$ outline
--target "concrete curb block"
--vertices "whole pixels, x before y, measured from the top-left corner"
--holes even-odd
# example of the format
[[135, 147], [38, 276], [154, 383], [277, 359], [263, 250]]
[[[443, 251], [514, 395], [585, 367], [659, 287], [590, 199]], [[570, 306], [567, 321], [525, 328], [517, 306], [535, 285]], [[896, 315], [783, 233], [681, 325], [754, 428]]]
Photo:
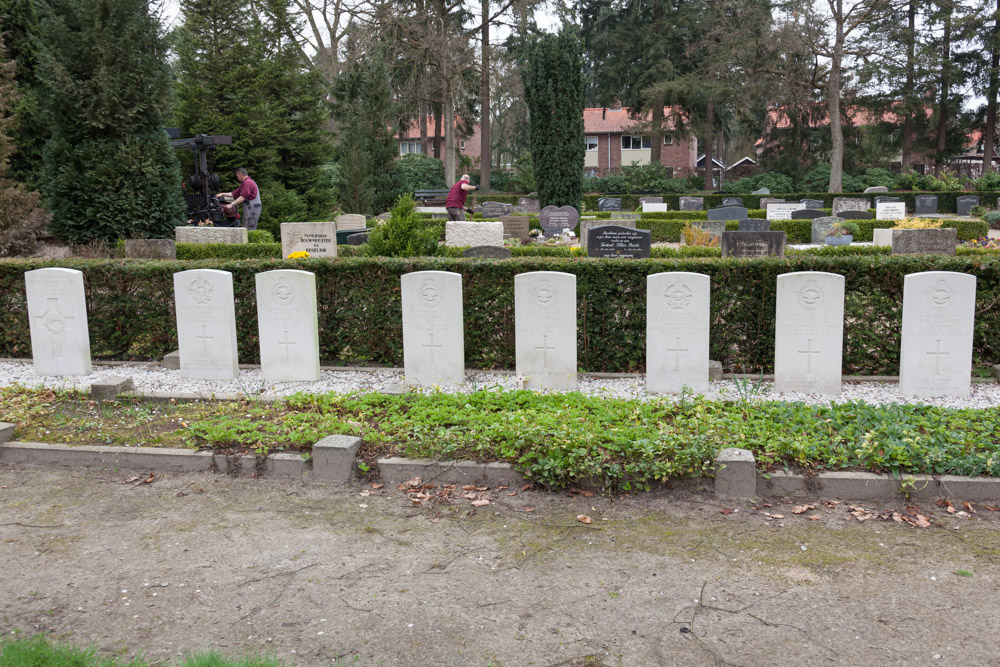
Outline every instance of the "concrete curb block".
[[0, 422], [0, 444], [6, 443], [13, 438], [16, 425], [12, 423]]
[[425, 482], [433, 481], [441, 484], [475, 483], [492, 486], [505, 484], [510, 486], [524, 484], [526, 479], [509, 464], [501, 463], [483, 463], [467, 461], [439, 461], [427, 459], [411, 459], [399, 457], [377, 459], [380, 477], [385, 483], [398, 484], [418, 476]]

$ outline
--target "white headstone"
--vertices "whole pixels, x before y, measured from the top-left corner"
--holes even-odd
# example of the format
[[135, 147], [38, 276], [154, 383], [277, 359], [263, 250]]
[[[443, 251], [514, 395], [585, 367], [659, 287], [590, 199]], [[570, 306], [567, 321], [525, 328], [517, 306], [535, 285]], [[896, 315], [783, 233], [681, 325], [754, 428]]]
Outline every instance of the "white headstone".
[[900, 220], [906, 218], [906, 208], [904, 202], [878, 202], [876, 205], [876, 220]]
[[575, 390], [577, 386], [577, 346], [576, 275], [560, 272], [528, 272], [515, 276], [515, 325], [517, 374], [525, 379], [525, 388], [538, 389]]
[[366, 216], [359, 214], [342, 214], [335, 217], [336, 230], [347, 230], [366, 229]]
[[495, 246], [503, 246], [503, 223], [498, 221], [469, 222], [457, 221], [447, 221], [446, 228], [445, 245], [454, 247]]
[[707, 393], [709, 385], [709, 339], [710, 279], [707, 275], [688, 272], [665, 272], [647, 276], [646, 379], [647, 391], [651, 393], [681, 393], [686, 386], [696, 393]]
[[35, 372], [44, 376], [90, 375], [92, 371], [88, 325], [83, 275], [79, 270], [60, 268], [44, 268], [25, 272], [25, 279], [32, 354]]
[[845, 279], [842, 275], [822, 272], [799, 272], [779, 275], [777, 281], [775, 356], [775, 391], [780, 392], [797, 392], [817, 394], [840, 394], [841, 388]]
[[668, 204], [664, 203], [648, 202], [644, 202], [642, 205], [642, 212], [666, 212], [668, 209]]
[[401, 278], [402, 316], [405, 383], [410, 386], [448, 386], [462, 384], [464, 380], [464, 343], [462, 277], [459, 273], [439, 271], [423, 271], [404, 274]]
[[233, 379], [239, 376], [233, 281], [231, 272], [211, 269], [196, 269], [173, 273], [177, 331], [180, 356], [180, 373], [185, 378], [211, 380]]
[[262, 375], [265, 380], [278, 382], [289, 381], [315, 381], [319, 379], [319, 355], [318, 320], [315, 273], [296, 270], [272, 270], [255, 275], [256, 285], [260, 354]]
[[329, 222], [303, 222], [299, 223], [281, 223], [280, 227], [282, 250], [282, 255], [285, 259], [294, 252], [303, 251], [308, 252], [310, 257], [333, 258], [337, 256], [337, 224]]
[[782, 220], [791, 219], [791, 215], [794, 211], [799, 210], [806, 209], [805, 203], [797, 202], [768, 202], [766, 212], [766, 218], [769, 220]]
[[900, 391], [905, 396], [967, 396], [970, 392], [977, 278], [972, 275], [954, 272], [933, 271], [905, 275], [904, 282], [900, 374]]
[[175, 228], [175, 240], [177, 244], [187, 243], [192, 244], [244, 244], [248, 242], [248, 230], [244, 227], [232, 227], [187, 226]]

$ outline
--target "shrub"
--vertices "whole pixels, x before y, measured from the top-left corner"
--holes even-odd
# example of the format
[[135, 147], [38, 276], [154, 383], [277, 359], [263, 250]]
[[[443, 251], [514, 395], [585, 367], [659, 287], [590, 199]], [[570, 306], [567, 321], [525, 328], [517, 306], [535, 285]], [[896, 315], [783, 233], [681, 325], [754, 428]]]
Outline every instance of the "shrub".
[[273, 184], [263, 187], [261, 193], [262, 211], [258, 225], [260, 229], [267, 231], [274, 236], [280, 236], [280, 223], [285, 222], [299, 222], [308, 221], [309, 217], [308, 207], [306, 203], [294, 190], [288, 189], [280, 184]]
[[990, 229], [1000, 229], [1000, 211], [989, 211], [982, 216], [983, 221], [988, 224]]
[[693, 226], [690, 222], [684, 227], [683, 234], [684, 243], [688, 246], [713, 247], [718, 245], [719, 241], [719, 237], [711, 234], [703, 229]]
[[410, 153], [399, 158], [397, 162], [397, 168], [402, 180], [402, 186], [407, 193], [419, 189], [442, 189], [447, 187], [444, 175], [444, 164], [441, 160], [428, 155], [417, 153]]
[[994, 171], [990, 171], [974, 181], [975, 189], [981, 191], [1000, 190], [1000, 173]]
[[271, 232], [266, 230], [258, 229], [256, 230], [248, 230], [248, 243], [252, 244], [275, 243], [275, 239]]
[[362, 248], [363, 255], [371, 257], [403, 257], [432, 256], [438, 254], [438, 244], [444, 229], [444, 221], [426, 222], [417, 216], [415, 210], [416, 204], [411, 194], [403, 194], [391, 211], [391, 216], [384, 224], [377, 226], [370, 231], [368, 242]]
[[766, 172], [766, 173], [745, 177], [728, 184], [724, 190], [728, 192], [748, 194], [756, 190], [763, 188], [768, 188], [771, 193], [786, 193], [794, 191], [794, 184], [791, 178], [776, 172]]
[[898, 221], [897, 221], [893, 228], [896, 229], [938, 229], [942, 227], [943, 221], [941, 220], [937, 220], [918, 218], [910, 218]]

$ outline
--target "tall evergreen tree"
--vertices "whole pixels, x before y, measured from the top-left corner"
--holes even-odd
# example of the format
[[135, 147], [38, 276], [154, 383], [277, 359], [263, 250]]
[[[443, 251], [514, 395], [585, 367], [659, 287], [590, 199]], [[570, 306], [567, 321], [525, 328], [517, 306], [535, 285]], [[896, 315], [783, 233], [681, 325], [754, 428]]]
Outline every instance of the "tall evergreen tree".
[[156, 17], [150, 14], [147, 0], [51, 0], [43, 25], [47, 48], [43, 56], [44, 105], [52, 123], [52, 137], [44, 151], [43, 193], [53, 217], [49, 228], [58, 237], [75, 242], [166, 236], [183, 217], [184, 206], [179, 187], [178, 162], [161, 122], [170, 100], [171, 76], [165, 59], [166, 49]]
[[530, 118], [532, 160], [541, 205], [570, 205], [579, 208], [581, 203], [583, 167], [585, 154], [583, 115], [586, 88], [583, 73], [583, 60], [580, 40], [570, 29], [564, 28], [558, 35], [548, 34], [541, 36], [529, 50], [528, 61], [522, 75]]
[[9, 172], [10, 176], [33, 187], [37, 186], [41, 174], [42, 152], [48, 133], [48, 128], [42, 116], [40, 98], [41, 92], [38, 79], [39, 51], [41, 47], [39, 18], [36, 11], [35, 0], [0, 0], [0, 19], [7, 56], [14, 64], [15, 80], [18, 93], [9, 112], [16, 118], [9, 132], [16, 148], [10, 156]]

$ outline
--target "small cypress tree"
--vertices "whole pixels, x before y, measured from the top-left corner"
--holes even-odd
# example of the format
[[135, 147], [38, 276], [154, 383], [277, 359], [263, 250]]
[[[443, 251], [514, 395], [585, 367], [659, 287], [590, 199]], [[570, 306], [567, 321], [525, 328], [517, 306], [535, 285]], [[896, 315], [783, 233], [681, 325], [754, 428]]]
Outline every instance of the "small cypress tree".
[[52, 0], [49, 12], [42, 23], [47, 45], [43, 58], [45, 108], [52, 121], [52, 137], [44, 152], [43, 193], [53, 217], [49, 227], [55, 236], [73, 242], [171, 236], [173, 227], [183, 221], [184, 208], [176, 155], [163, 128], [162, 120], [170, 101], [171, 75], [165, 59], [166, 47], [146, 0]]
[[40, 89], [38, 78], [40, 39], [40, 26], [34, 0], [0, 0], [0, 21], [7, 58], [14, 62], [17, 94], [9, 112], [16, 120], [8, 130], [15, 147], [9, 159], [9, 177], [35, 188], [40, 178], [43, 149], [49, 130], [42, 116], [40, 105]]
[[530, 116], [530, 142], [533, 167], [541, 205], [569, 205], [581, 208], [583, 169], [585, 154], [583, 114], [585, 99], [585, 87], [581, 44], [574, 32], [564, 28], [558, 35], [548, 34], [541, 36], [529, 49], [527, 64], [522, 72], [526, 100]]

